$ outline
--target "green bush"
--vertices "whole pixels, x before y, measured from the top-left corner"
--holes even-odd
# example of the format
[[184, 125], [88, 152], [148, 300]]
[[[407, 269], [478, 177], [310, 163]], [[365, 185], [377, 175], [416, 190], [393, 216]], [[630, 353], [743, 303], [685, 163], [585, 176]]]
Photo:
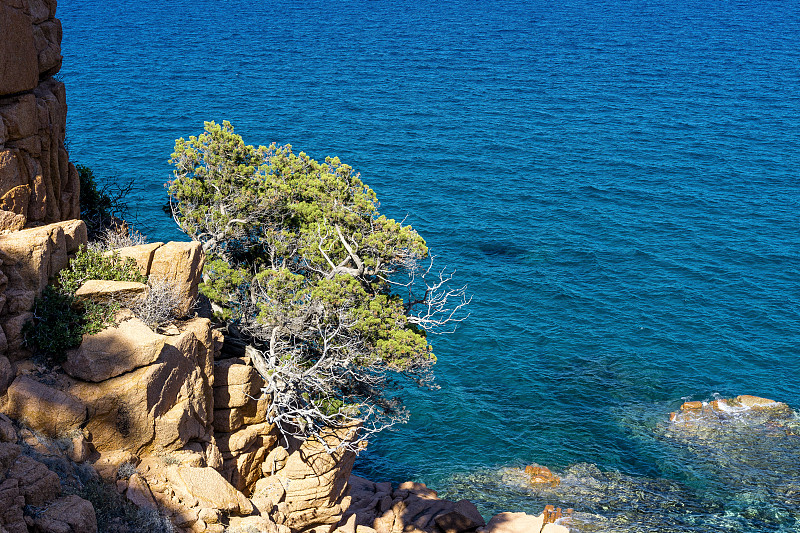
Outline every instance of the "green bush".
[[136, 282], [146, 283], [147, 279], [138, 269], [135, 261], [131, 258], [123, 258], [116, 254], [108, 255], [96, 250], [82, 248], [70, 262], [68, 266], [59, 273], [60, 292], [67, 294], [73, 294], [86, 280], [93, 279]]
[[33, 312], [35, 321], [27, 323], [23, 331], [27, 345], [42, 353], [52, 356], [58, 360], [62, 358], [65, 351], [79, 345], [81, 341], [83, 332], [83, 313], [73, 308], [74, 298], [69, 295], [63, 294], [51, 286], [47, 286], [41, 296], [35, 300]]
[[146, 277], [140, 274], [135, 262], [129, 258], [124, 259], [116, 255], [106, 256], [99, 252], [81, 248], [66, 268], [59, 273], [58, 285], [47, 286], [41, 296], [34, 301], [34, 320], [26, 325], [23, 331], [26, 345], [38, 352], [49, 356], [56, 362], [63, 362], [67, 350], [80, 346], [84, 334], [94, 334], [111, 324], [120, 305], [114, 302], [102, 303], [86, 300], [77, 302], [74, 295], [77, 289], [88, 279], [146, 282]]

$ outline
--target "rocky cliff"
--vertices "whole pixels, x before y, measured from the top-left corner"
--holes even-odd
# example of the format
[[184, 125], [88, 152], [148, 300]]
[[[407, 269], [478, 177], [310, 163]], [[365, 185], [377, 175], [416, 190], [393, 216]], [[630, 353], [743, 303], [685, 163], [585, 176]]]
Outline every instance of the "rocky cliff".
[[[223, 327], [193, 313], [204, 260], [199, 243], [153, 243], [116, 250], [120, 256], [132, 258], [143, 276], [167, 282], [179, 292], [181, 319], [154, 330], [127, 308], [117, 313], [114, 324], [84, 339], [60, 364], [34, 356], [24, 341], [24, 327], [32, 321], [35, 300], [87, 242], [86, 225], [79, 220], [79, 177], [64, 148], [66, 113], [65, 85], [53, 77], [61, 67], [61, 25], [55, 17], [56, 0], [0, 0], [0, 533], [93, 533], [99, 530], [130, 533], [138, 531], [316, 533], [471, 533], [486, 525], [473, 503], [444, 501], [422, 484], [373, 483], [350, 475], [356, 455], [350, 451], [325, 451], [347, 437], [347, 431], [330, 432], [326, 442], [283, 440], [267, 417], [270, 398], [261, 394], [262, 381], [242, 343], [225, 335]], [[559, 531], [543, 517], [510, 514], [494, 517], [485, 532]], [[79, 289], [82, 299], [148, 290], [136, 283], [89, 280]], [[123, 510], [108, 516], [110, 501]]]
[[61, 51], [62, 30], [60, 21], [55, 18], [56, 0], [0, 0], [0, 208], [6, 211], [0, 221], [0, 229], [19, 229], [27, 223], [46, 223], [79, 218], [79, 178], [75, 167], [71, 164], [64, 144], [67, 109], [64, 83], [54, 78], [60, 69], [62, 60]]

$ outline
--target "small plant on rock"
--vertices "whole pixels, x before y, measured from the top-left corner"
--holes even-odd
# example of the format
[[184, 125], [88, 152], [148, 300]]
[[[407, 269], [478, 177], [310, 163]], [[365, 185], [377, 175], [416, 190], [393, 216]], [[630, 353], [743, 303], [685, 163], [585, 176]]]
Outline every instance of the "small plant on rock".
[[146, 236], [137, 231], [130, 229], [126, 222], [122, 224], [113, 226], [106, 229], [104, 233], [99, 234], [96, 239], [90, 241], [89, 246], [91, 250], [102, 252], [112, 252], [116, 249], [146, 244], [147, 240]]
[[128, 479], [132, 476], [138, 472], [135, 465], [129, 462], [124, 462], [118, 467], [117, 474], [117, 479]]
[[139, 508], [116, 491], [114, 486], [93, 478], [82, 484], [80, 490], [70, 491], [87, 500], [91, 503], [95, 511], [99, 532], [107, 532], [111, 531], [133, 533], [175, 533], [175, 529], [169, 519], [159, 514], [157, 510]]
[[146, 297], [132, 309], [138, 318], [150, 327], [154, 329], [180, 316], [179, 308], [183, 302], [183, 298], [178, 287], [173, 282], [163, 279], [150, 279], [148, 282], [148, 292]]
[[47, 286], [41, 296], [35, 300], [33, 314], [35, 319], [26, 325], [24, 332], [26, 345], [50, 357], [57, 363], [63, 362], [67, 350], [79, 346], [84, 334], [95, 334], [112, 323], [115, 314], [120, 308], [119, 304], [114, 302], [99, 303], [88, 300], [79, 301], [75, 300], [75, 292], [86, 280], [93, 279], [145, 282], [147, 277], [141, 275], [133, 259], [123, 259], [117, 255], [108, 256], [100, 252], [81, 248], [68, 266], [59, 273], [58, 284]]
[[91, 279], [121, 281], [137, 282], [146, 283], [147, 277], [141, 274], [134, 260], [130, 258], [123, 258], [116, 254], [107, 255], [100, 251], [82, 248], [71, 261], [68, 267], [59, 273], [60, 292], [73, 295], [84, 282]]

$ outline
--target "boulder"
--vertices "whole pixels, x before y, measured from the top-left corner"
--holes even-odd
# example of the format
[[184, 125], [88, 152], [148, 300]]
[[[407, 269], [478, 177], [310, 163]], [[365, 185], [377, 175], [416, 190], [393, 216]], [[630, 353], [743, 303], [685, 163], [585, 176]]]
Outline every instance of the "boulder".
[[130, 258], [134, 259], [141, 273], [147, 277], [150, 273], [151, 265], [154, 257], [155, 251], [163, 245], [163, 242], [158, 242], [120, 248], [107, 252], [106, 255], [118, 254], [121, 258]]
[[165, 280], [175, 285], [179, 290], [182, 298], [181, 313], [186, 314], [193, 308], [198, 296], [198, 287], [201, 280], [204, 258], [201, 244], [197, 242], [170, 242], [156, 248], [152, 262], [149, 275], [153, 278]]
[[560, 483], [560, 479], [556, 476], [545, 466], [533, 465], [529, 465], [525, 467], [525, 473], [529, 475], [531, 484], [535, 486], [540, 485], [548, 485], [552, 487], [558, 486]]
[[[154, 445], [156, 449], [162, 448], [173, 449], [181, 447], [192, 440], [202, 438], [206, 433], [206, 421], [207, 408], [202, 398], [202, 387], [197, 387], [197, 383], [186, 383], [194, 389], [181, 392], [189, 396], [181, 399], [170, 410], [155, 419], [155, 438]], [[204, 455], [195, 452], [196, 458], [196, 464], [201, 464], [204, 460]], [[200, 377], [195, 374], [196, 378]]]
[[[293, 529], [301, 529], [326, 524], [335, 524], [340, 520], [349, 477], [356, 454], [348, 449], [342, 449], [329, 453], [321, 443], [310, 438], [301, 444], [298, 449], [289, 454], [283, 467], [274, 474], [286, 490], [287, 518], [286, 525]], [[343, 429], [324, 436], [328, 446], [334, 448], [353, 431], [349, 429]]]
[[5, 3], [0, 3], [0, 32], [4, 37], [0, 42], [0, 95], [11, 94], [33, 90], [37, 85], [39, 78], [38, 54], [35, 44], [31, 20], [22, 9], [16, 9]]
[[86, 225], [82, 220], [76, 220], [72, 219], [61, 222], [57, 222], [52, 225], [61, 227], [65, 236], [65, 243], [67, 254], [73, 254], [77, 252], [81, 246], [86, 246], [88, 243], [88, 233]]
[[34, 521], [37, 531], [51, 533], [97, 533], [98, 528], [94, 508], [90, 502], [75, 495], [67, 495], [49, 504], [41, 514], [36, 517]]
[[92, 452], [92, 447], [81, 432], [77, 436], [73, 436], [70, 440], [70, 446], [67, 455], [71, 461], [78, 463], [86, 461], [90, 456]]
[[208, 401], [201, 370], [198, 366], [194, 354], [185, 353], [166, 342], [156, 362], [98, 383], [84, 382], [75, 382], [68, 391], [85, 402], [89, 409], [90, 418], [86, 426], [92, 437], [92, 444], [102, 454], [124, 450], [137, 456], [156, 450], [166, 452], [181, 449], [189, 439], [205, 435], [211, 408]]
[[[0, 198], [0, 209], [12, 212], [21, 215], [27, 219], [29, 212], [29, 204], [32, 191], [30, 185], [25, 184], [15, 186], [3, 194]], [[0, 187], [4, 187], [3, 183], [12, 183], [27, 180], [26, 171], [19, 161], [7, 157], [9, 152], [0, 150]]]
[[148, 288], [146, 284], [137, 282], [102, 280], [87, 280], [76, 290], [75, 295], [78, 300], [90, 300], [102, 302], [118, 302], [127, 307], [134, 305], [146, 297]]
[[528, 533], [541, 531], [543, 524], [543, 516], [533, 516], [523, 513], [504, 512], [492, 517], [484, 529], [482, 533]]
[[272, 426], [264, 423], [260, 424], [247, 426], [240, 430], [232, 433], [218, 433], [216, 436], [216, 442], [222, 452], [230, 456], [232, 453], [241, 452], [251, 447], [258, 439], [262, 435], [269, 434]]
[[253, 511], [253, 507], [245, 497], [225, 480], [217, 471], [210, 467], [200, 468], [184, 466], [169, 465], [166, 469], [166, 475], [176, 495], [184, 502], [196, 502], [201, 507], [218, 509], [224, 512], [237, 513], [243, 515], [250, 515]]
[[222, 513], [218, 509], [210, 508], [202, 508], [198, 513], [198, 519], [203, 521], [208, 524], [212, 524], [219, 523], [222, 518]]
[[773, 400], [749, 395], [740, 395], [735, 398], [735, 403], [744, 407], [753, 409], [778, 408], [785, 404]]
[[[0, 326], [0, 353], [5, 353], [8, 348], [8, 344], [6, 336], [4, 330]], [[6, 302], [4, 294], [3, 296], [0, 296], [0, 312], [1, 314]], [[0, 363], [0, 367], [4, 367], [4, 363]], [[4, 394], [4, 389], [0, 394]], [[7, 382], [6, 386], [9, 384]]]
[[29, 312], [25, 312], [2, 320], [2, 327], [7, 346], [6, 355], [11, 362], [16, 361], [29, 355], [29, 352], [23, 348], [24, 340], [23, 330], [26, 324], [33, 319], [33, 313]]
[[[8, 278], [9, 289], [33, 291], [39, 296], [51, 277], [55, 276], [60, 270], [67, 266], [68, 260], [66, 235], [62, 223], [58, 223], [0, 235], [0, 259], [3, 263], [3, 271]], [[76, 231], [84, 223], [80, 222], [76, 225], [66, 225], [71, 229]]]
[[234, 487], [247, 494], [251, 494], [257, 481], [262, 477], [262, 465], [269, 449], [276, 442], [277, 438], [272, 434], [265, 438], [259, 438], [257, 442], [248, 450], [240, 454], [229, 460], [223, 461], [223, 471], [225, 471], [229, 462], [235, 462], [230, 481]]
[[[63, 366], [64, 370], [71, 376], [85, 381], [98, 382], [122, 375], [127, 372], [154, 363], [160, 356], [164, 348], [166, 337], [155, 333], [139, 319], [134, 317], [123, 321], [117, 325], [105, 329], [94, 335], [84, 335], [82, 343], [78, 348], [67, 352], [67, 359]], [[114, 291], [113, 284], [124, 283], [127, 288], [128, 282], [109, 282], [109, 291]], [[105, 284], [88, 282], [80, 288], [85, 288], [87, 284], [96, 287]], [[147, 287], [142, 284], [135, 284], [139, 290]], [[84, 293], [90, 292], [88, 288]]]
[[37, 55], [40, 73], [44, 75], [52, 75], [57, 73], [61, 69], [62, 63], [61, 47], [62, 33], [62, 27], [59, 19], [53, 19], [34, 26], [34, 35], [37, 51]]
[[257, 531], [260, 533], [278, 533], [278, 526], [266, 516], [248, 516], [246, 517], [232, 517], [229, 521], [229, 531], [234, 532], [239, 531], [243, 532], [252, 531]]
[[[0, 444], [0, 477], [5, 477], [8, 471], [22, 452], [20, 446], [11, 442], [5, 442]], [[18, 487], [18, 484], [14, 485]]]
[[24, 496], [26, 505], [40, 506], [44, 503], [55, 498], [61, 491], [60, 481], [58, 475], [50, 470], [43, 464], [25, 455], [20, 455], [8, 471], [8, 477], [18, 479], [19, 493]]
[[223, 387], [241, 385], [260, 380], [258, 373], [254, 367], [249, 365], [245, 364], [243, 359], [237, 358], [232, 358], [214, 362], [214, 387]]
[[[15, 148], [0, 149], [0, 196], [0, 208], [27, 216], [27, 202], [30, 196], [30, 192], [28, 171], [19, 149]], [[26, 188], [28, 196], [24, 196]]]
[[157, 505], [148, 485], [146, 481], [137, 473], [135, 473], [129, 478], [125, 495], [127, 499], [138, 507], [155, 510], [157, 509]]
[[27, 0], [26, 4], [33, 23], [37, 25], [48, 20], [53, 18], [55, 15], [54, 4], [56, 3], [52, 0]]
[[266, 476], [274, 476], [274, 474], [284, 468], [289, 457], [287, 450], [281, 446], [275, 446], [270, 451], [262, 464], [262, 473]]
[[0, 210], [0, 231], [17, 231], [22, 230], [26, 222], [26, 217], [23, 215], [15, 213], [12, 211]]
[[10, 315], [16, 315], [30, 311], [33, 309], [34, 302], [37, 295], [35, 291], [27, 290], [10, 289], [5, 292], [6, 302], [5, 312]]
[[[15, 376], [15, 374], [7, 357], [0, 355], [0, 396], [4, 395]], [[2, 340], [5, 340], [4, 335]]]
[[283, 501], [284, 501], [286, 492], [280, 480], [274, 476], [266, 476], [268, 477], [263, 477], [256, 482], [253, 492], [253, 499], [259, 498], [270, 501], [274, 506]]
[[728, 422], [735, 420], [756, 426], [766, 423], [773, 425], [781, 426], [794, 417], [794, 412], [787, 404], [764, 398], [748, 395], [740, 395], [734, 398], [724, 399], [716, 399], [710, 402], [690, 401], [684, 402], [678, 411], [670, 413], [669, 418], [673, 429], [708, 432], [713, 428], [725, 426]]
[[20, 494], [17, 479], [5, 479], [0, 484], [0, 531], [4, 531], [8, 533], [28, 533], [28, 529], [23, 514], [23, 508], [25, 504], [24, 497]]
[[254, 367], [243, 365], [214, 365], [214, 405], [218, 408], [227, 408], [242, 407], [261, 396], [260, 390], [264, 384], [263, 380]]
[[18, 436], [11, 420], [4, 414], [0, 413], [0, 443], [16, 443]]
[[213, 416], [213, 426], [216, 431], [223, 433], [233, 432], [241, 428], [244, 424], [244, 416], [241, 409], [234, 408], [232, 409], [214, 409]]
[[86, 405], [71, 395], [38, 382], [26, 376], [22, 375], [17, 377], [8, 389], [5, 411], [9, 416], [22, 422], [31, 428], [50, 437], [58, 437], [80, 427], [86, 421], [87, 413]]

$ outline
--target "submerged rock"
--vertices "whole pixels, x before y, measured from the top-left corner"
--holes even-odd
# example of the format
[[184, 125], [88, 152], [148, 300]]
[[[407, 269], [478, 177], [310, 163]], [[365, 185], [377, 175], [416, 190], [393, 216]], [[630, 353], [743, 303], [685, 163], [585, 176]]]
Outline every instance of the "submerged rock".
[[678, 411], [670, 413], [667, 436], [685, 438], [691, 436], [704, 440], [724, 439], [723, 435], [742, 430], [746, 432], [759, 431], [766, 435], [775, 430], [787, 435], [796, 435], [797, 417], [794, 411], [785, 403], [749, 395], [741, 395], [731, 399], [717, 399], [708, 402], [694, 401], [684, 402]]
[[531, 476], [530, 479], [531, 484], [536, 485], [546, 484], [554, 487], [559, 485], [560, 479], [556, 476], [545, 466], [533, 465], [529, 465], [525, 467], [524, 473]]

